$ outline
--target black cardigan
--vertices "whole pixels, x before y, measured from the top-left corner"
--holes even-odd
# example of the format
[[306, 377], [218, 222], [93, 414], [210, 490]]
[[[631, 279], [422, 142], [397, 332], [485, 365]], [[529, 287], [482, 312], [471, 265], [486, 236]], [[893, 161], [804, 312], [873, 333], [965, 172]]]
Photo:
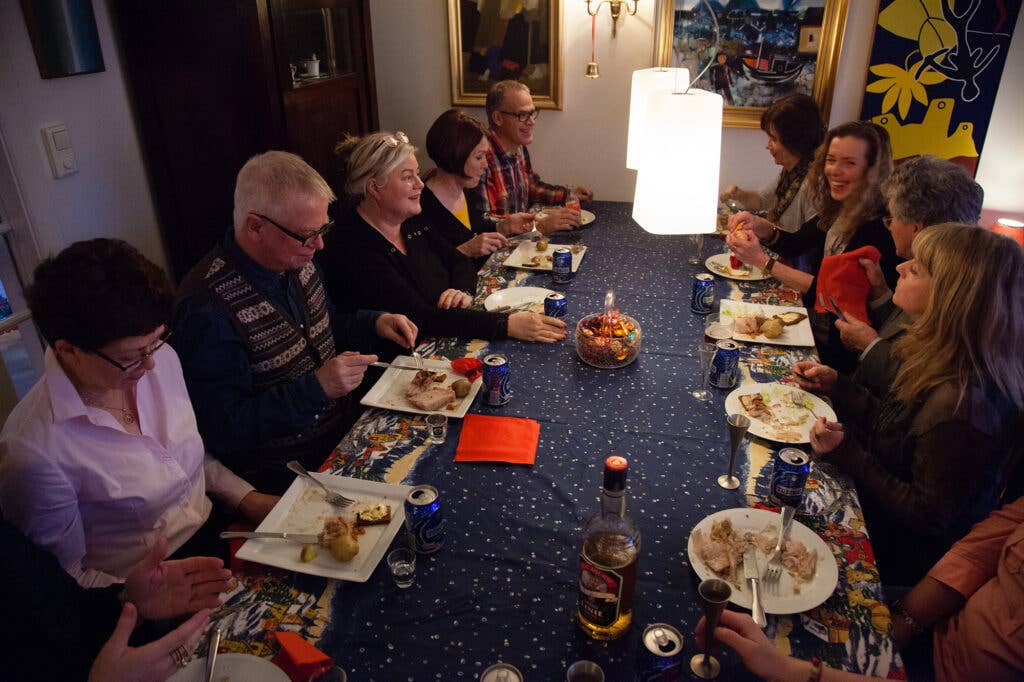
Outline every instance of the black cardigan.
[[472, 296], [476, 293], [477, 275], [473, 262], [455, 249], [433, 226], [430, 219], [421, 215], [410, 218], [400, 227], [408, 253], [404, 255], [363, 219], [356, 210], [340, 215], [339, 226], [330, 236], [319, 258], [331, 300], [341, 309], [372, 309], [405, 314], [418, 326], [421, 336], [451, 336], [468, 338], [497, 339], [506, 337], [508, 315], [468, 309], [440, 309], [436, 302], [444, 290], [451, 288], [465, 291]]
[[[456, 248], [479, 233], [493, 231], [493, 226], [483, 219], [485, 209], [481, 195], [475, 190], [464, 190], [471, 227], [467, 229], [464, 224], [443, 205], [429, 187], [424, 186], [420, 199], [422, 211], [418, 218], [419, 222], [427, 222], [437, 232], [448, 240]], [[472, 259], [479, 269], [487, 260], [488, 256]]]

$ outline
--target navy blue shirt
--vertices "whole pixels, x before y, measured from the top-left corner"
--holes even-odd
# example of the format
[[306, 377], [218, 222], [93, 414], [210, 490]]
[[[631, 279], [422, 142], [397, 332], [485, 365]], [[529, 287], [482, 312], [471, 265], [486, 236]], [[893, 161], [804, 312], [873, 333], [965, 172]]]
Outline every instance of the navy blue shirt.
[[[247, 346], [235, 329], [222, 306], [206, 296], [194, 296], [178, 302], [171, 343], [179, 354], [200, 432], [208, 449], [214, 452], [232, 452], [257, 448], [274, 438], [301, 433], [312, 426], [329, 401], [314, 373], [260, 391], [254, 388]], [[230, 229], [223, 242], [223, 247], [252, 285], [271, 302], [290, 312], [301, 327], [303, 321], [300, 302], [302, 295], [296, 272], [276, 273], [257, 264], [238, 246]], [[338, 313], [328, 298], [328, 309], [337, 352], [348, 350], [371, 353], [379, 340], [375, 331], [375, 323], [381, 312], [361, 310], [350, 313]]]

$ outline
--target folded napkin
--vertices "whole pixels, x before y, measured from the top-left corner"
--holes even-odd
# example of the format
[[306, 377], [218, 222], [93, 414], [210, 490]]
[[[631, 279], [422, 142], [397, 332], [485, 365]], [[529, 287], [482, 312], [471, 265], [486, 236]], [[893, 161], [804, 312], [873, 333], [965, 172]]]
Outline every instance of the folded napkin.
[[829, 297], [833, 298], [843, 313], [870, 324], [866, 305], [870, 287], [865, 270], [859, 263], [859, 259], [865, 258], [878, 263], [881, 257], [879, 250], [873, 246], [866, 246], [852, 251], [824, 258], [821, 264], [817, 277], [817, 284], [814, 309], [819, 313], [830, 312], [821, 306], [822, 295], [831, 308]]
[[482, 375], [482, 370], [483, 364], [479, 359], [473, 358], [468, 358], [464, 357], [453, 360], [451, 364], [453, 371], [463, 375], [471, 382], [475, 380]]
[[539, 422], [530, 419], [467, 414], [463, 421], [461, 433], [455, 456], [455, 462], [485, 461], [532, 465], [535, 460], [540, 428]]
[[282, 649], [272, 661], [295, 682], [305, 682], [315, 678], [330, 669], [334, 663], [333, 659], [322, 652], [294, 632], [281, 631], [274, 633]]

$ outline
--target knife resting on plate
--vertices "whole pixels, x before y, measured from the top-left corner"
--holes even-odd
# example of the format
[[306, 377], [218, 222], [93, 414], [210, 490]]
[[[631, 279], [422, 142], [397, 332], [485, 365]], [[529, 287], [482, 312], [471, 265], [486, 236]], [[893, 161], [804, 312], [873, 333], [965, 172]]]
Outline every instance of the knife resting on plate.
[[320, 542], [320, 536], [316, 534], [305, 534], [289, 532], [280, 532], [258, 531], [247, 532], [239, 531], [225, 531], [220, 533], [220, 539], [284, 539], [306, 544], [312, 544]]
[[761, 574], [757, 564], [757, 560], [756, 555], [757, 551], [748, 534], [748, 544], [744, 554], [744, 558], [743, 565], [745, 578], [750, 582], [752, 594], [752, 618], [757, 625], [763, 629], [767, 624], [766, 618], [761, 599], [760, 586]]

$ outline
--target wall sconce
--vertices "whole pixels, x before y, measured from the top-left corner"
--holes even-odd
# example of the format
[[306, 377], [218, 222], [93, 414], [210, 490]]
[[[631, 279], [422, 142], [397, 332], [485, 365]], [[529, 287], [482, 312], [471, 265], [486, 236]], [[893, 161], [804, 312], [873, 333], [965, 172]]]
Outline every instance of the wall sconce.
[[591, 0], [586, 0], [587, 12], [591, 16], [592, 28], [592, 50], [591, 59], [587, 66], [585, 74], [586, 77], [595, 79], [600, 76], [598, 66], [595, 57], [596, 27], [596, 17], [603, 4], [608, 3], [613, 23], [612, 28], [612, 38], [617, 37], [617, 22], [623, 10], [623, 5], [626, 5], [626, 12], [632, 16], [637, 13], [639, 0], [632, 0], [632, 9], [628, 8], [630, 0], [599, 0], [595, 9], [591, 9]]

